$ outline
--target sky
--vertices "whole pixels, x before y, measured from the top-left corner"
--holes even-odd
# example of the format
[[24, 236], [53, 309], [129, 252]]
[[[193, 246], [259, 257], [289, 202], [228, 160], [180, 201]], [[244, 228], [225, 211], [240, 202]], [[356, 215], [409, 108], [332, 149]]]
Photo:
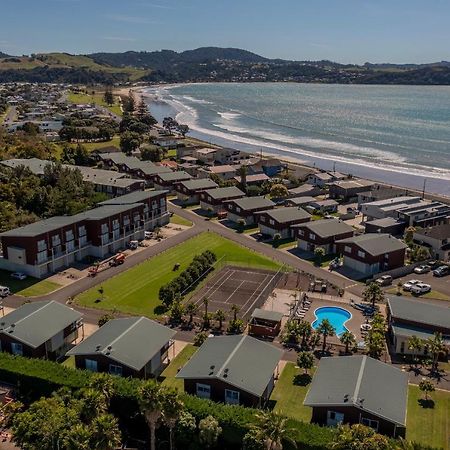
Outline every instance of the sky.
[[418, 63], [450, 60], [450, 0], [120, 0], [0, 0], [0, 51], [15, 55], [56, 51], [78, 54], [86, 54], [99, 51], [118, 52], [130, 50], [149, 51], [164, 49], [180, 51], [205, 46], [236, 47], [252, 51], [266, 57], [299, 60], [316, 60], [327, 59], [344, 63], [384, 62], [403, 63]]

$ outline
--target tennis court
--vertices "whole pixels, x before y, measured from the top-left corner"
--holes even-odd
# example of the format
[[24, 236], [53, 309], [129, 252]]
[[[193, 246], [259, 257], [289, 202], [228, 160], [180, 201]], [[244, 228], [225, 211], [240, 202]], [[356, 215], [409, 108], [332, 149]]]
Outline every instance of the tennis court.
[[199, 307], [199, 311], [203, 310], [202, 306], [205, 296], [209, 299], [208, 311], [213, 313], [220, 309], [226, 312], [230, 311], [232, 305], [237, 305], [240, 310], [238, 316], [242, 318], [247, 318], [255, 308], [262, 306], [278, 282], [281, 276], [281, 271], [277, 272], [253, 269], [246, 269], [230, 266], [225, 266], [206, 283], [196, 294], [192, 299]]

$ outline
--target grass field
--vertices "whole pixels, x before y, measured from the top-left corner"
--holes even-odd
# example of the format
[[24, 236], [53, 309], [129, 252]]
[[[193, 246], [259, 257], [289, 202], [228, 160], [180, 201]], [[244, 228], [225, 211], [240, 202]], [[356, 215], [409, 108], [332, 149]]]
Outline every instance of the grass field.
[[310, 407], [303, 406], [303, 401], [309, 388], [309, 384], [302, 386], [301, 382], [296, 384], [295, 380], [302, 380], [301, 375], [303, 374], [303, 370], [295, 367], [295, 364], [288, 362], [284, 368], [278, 381], [277, 382], [270, 398], [270, 402], [276, 402], [273, 410], [281, 412], [287, 416], [306, 422], [311, 421], [312, 411]]
[[115, 97], [115, 104], [111, 106], [106, 103], [103, 98], [103, 93], [95, 93], [95, 95], [70, 92], [68, 95], [68, 101], [72, 103], [79, 104], [89, 104], [93, 103], [104, 107], [108, 109], [113, 113], [119, 116], [123, 115], [119, 104], [118, 97]]
[[191, 344], [187, 344], [183, 349], [171, 362], [167, 368], [161, 373], [162, 384], [167, 387], [175, 388], [183, 392], [184, 388], [183, 380], [177, 379], [175, 377], [178, 372], [178, 369], [184, 366], [186, 363], [197, 350], [198, 348]]
[[10, 277], [10, 272], [4, 271], [0, 271], [0, 285], [9, 287], [12, 293], [26, 297], [37, 296], [47, 294], [55, 290], [61, 286], [56, 283], [45, 280], [40, 280], [32, 277], [28, 277], [24, 280], [17, 280]]
[[[100, 295], [98, 291], [99, 285], [77, 296], [75, 300], [79, 305], [110, 310], [116, 310], [132, 314], [140, 314], [150, 317], [154, 317], [161, 314], [161, 304], [158, 297], [160, 287], [167, 284], [189, 265], [195, 255], [207, 250], [213, 251], [219, 260], [223, 257], [229, 264], [242, 265], [250, 267], [276, 270], [280, 267], [278, 263], [252, 251], [236, 244], [214, 233], [205, 232], [182, 243], [102, 283], [103, 293], [103, 299], [99, 301]], [[180, 264], [180, 269], [174, 273], [173, 268], [176, 263]]]
[[182, 217], [175, 214], [170, 218], [170, 223], [172, 224], [188, 226], [192, 226], [192, 222]]
[[420, 405], [419, 402], [423, 395], [417, 386], [410, 385], [408, 393], [407, 430], [406, 438], [432, 447], [439, 448], [450, 449], [450, 444], [449, 440], [450, 434], [450, 392], [446, 391], [436, 391], [430, 395], [435, 403], [433, 408], [425, 408]]

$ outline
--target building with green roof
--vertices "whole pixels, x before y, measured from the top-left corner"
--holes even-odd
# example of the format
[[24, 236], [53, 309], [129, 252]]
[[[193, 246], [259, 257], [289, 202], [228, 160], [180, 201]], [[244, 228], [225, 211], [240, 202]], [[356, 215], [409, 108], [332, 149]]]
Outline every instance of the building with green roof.
[[261, 407], [266, 404], [274, 387], [275, 373], [278, 369], [278, 365], [283, 353], [281, 349], [267, 343], [246, 335], [234, 335], [230, 336], [209, 337], [175, 377], [184, 380], [185, 391], [190, 394], [209, 399], [230, 404], [240, 404], [253, 407]]

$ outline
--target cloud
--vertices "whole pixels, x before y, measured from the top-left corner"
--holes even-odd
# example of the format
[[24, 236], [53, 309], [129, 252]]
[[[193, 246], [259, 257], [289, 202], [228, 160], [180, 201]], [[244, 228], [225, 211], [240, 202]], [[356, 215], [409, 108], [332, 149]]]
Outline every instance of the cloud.
[[135, 42], [136, 40], [136, 39], [128, 37], [114, 36], [104, 36], [100, 39], [112, 41], [131, 42]]
[[109, 14], [105, 16], [108, 19], [116, 21], [129, 23], [140, 24], [153, 24], [160, 23], [145, 17], [133, 16], [118, 14]]

